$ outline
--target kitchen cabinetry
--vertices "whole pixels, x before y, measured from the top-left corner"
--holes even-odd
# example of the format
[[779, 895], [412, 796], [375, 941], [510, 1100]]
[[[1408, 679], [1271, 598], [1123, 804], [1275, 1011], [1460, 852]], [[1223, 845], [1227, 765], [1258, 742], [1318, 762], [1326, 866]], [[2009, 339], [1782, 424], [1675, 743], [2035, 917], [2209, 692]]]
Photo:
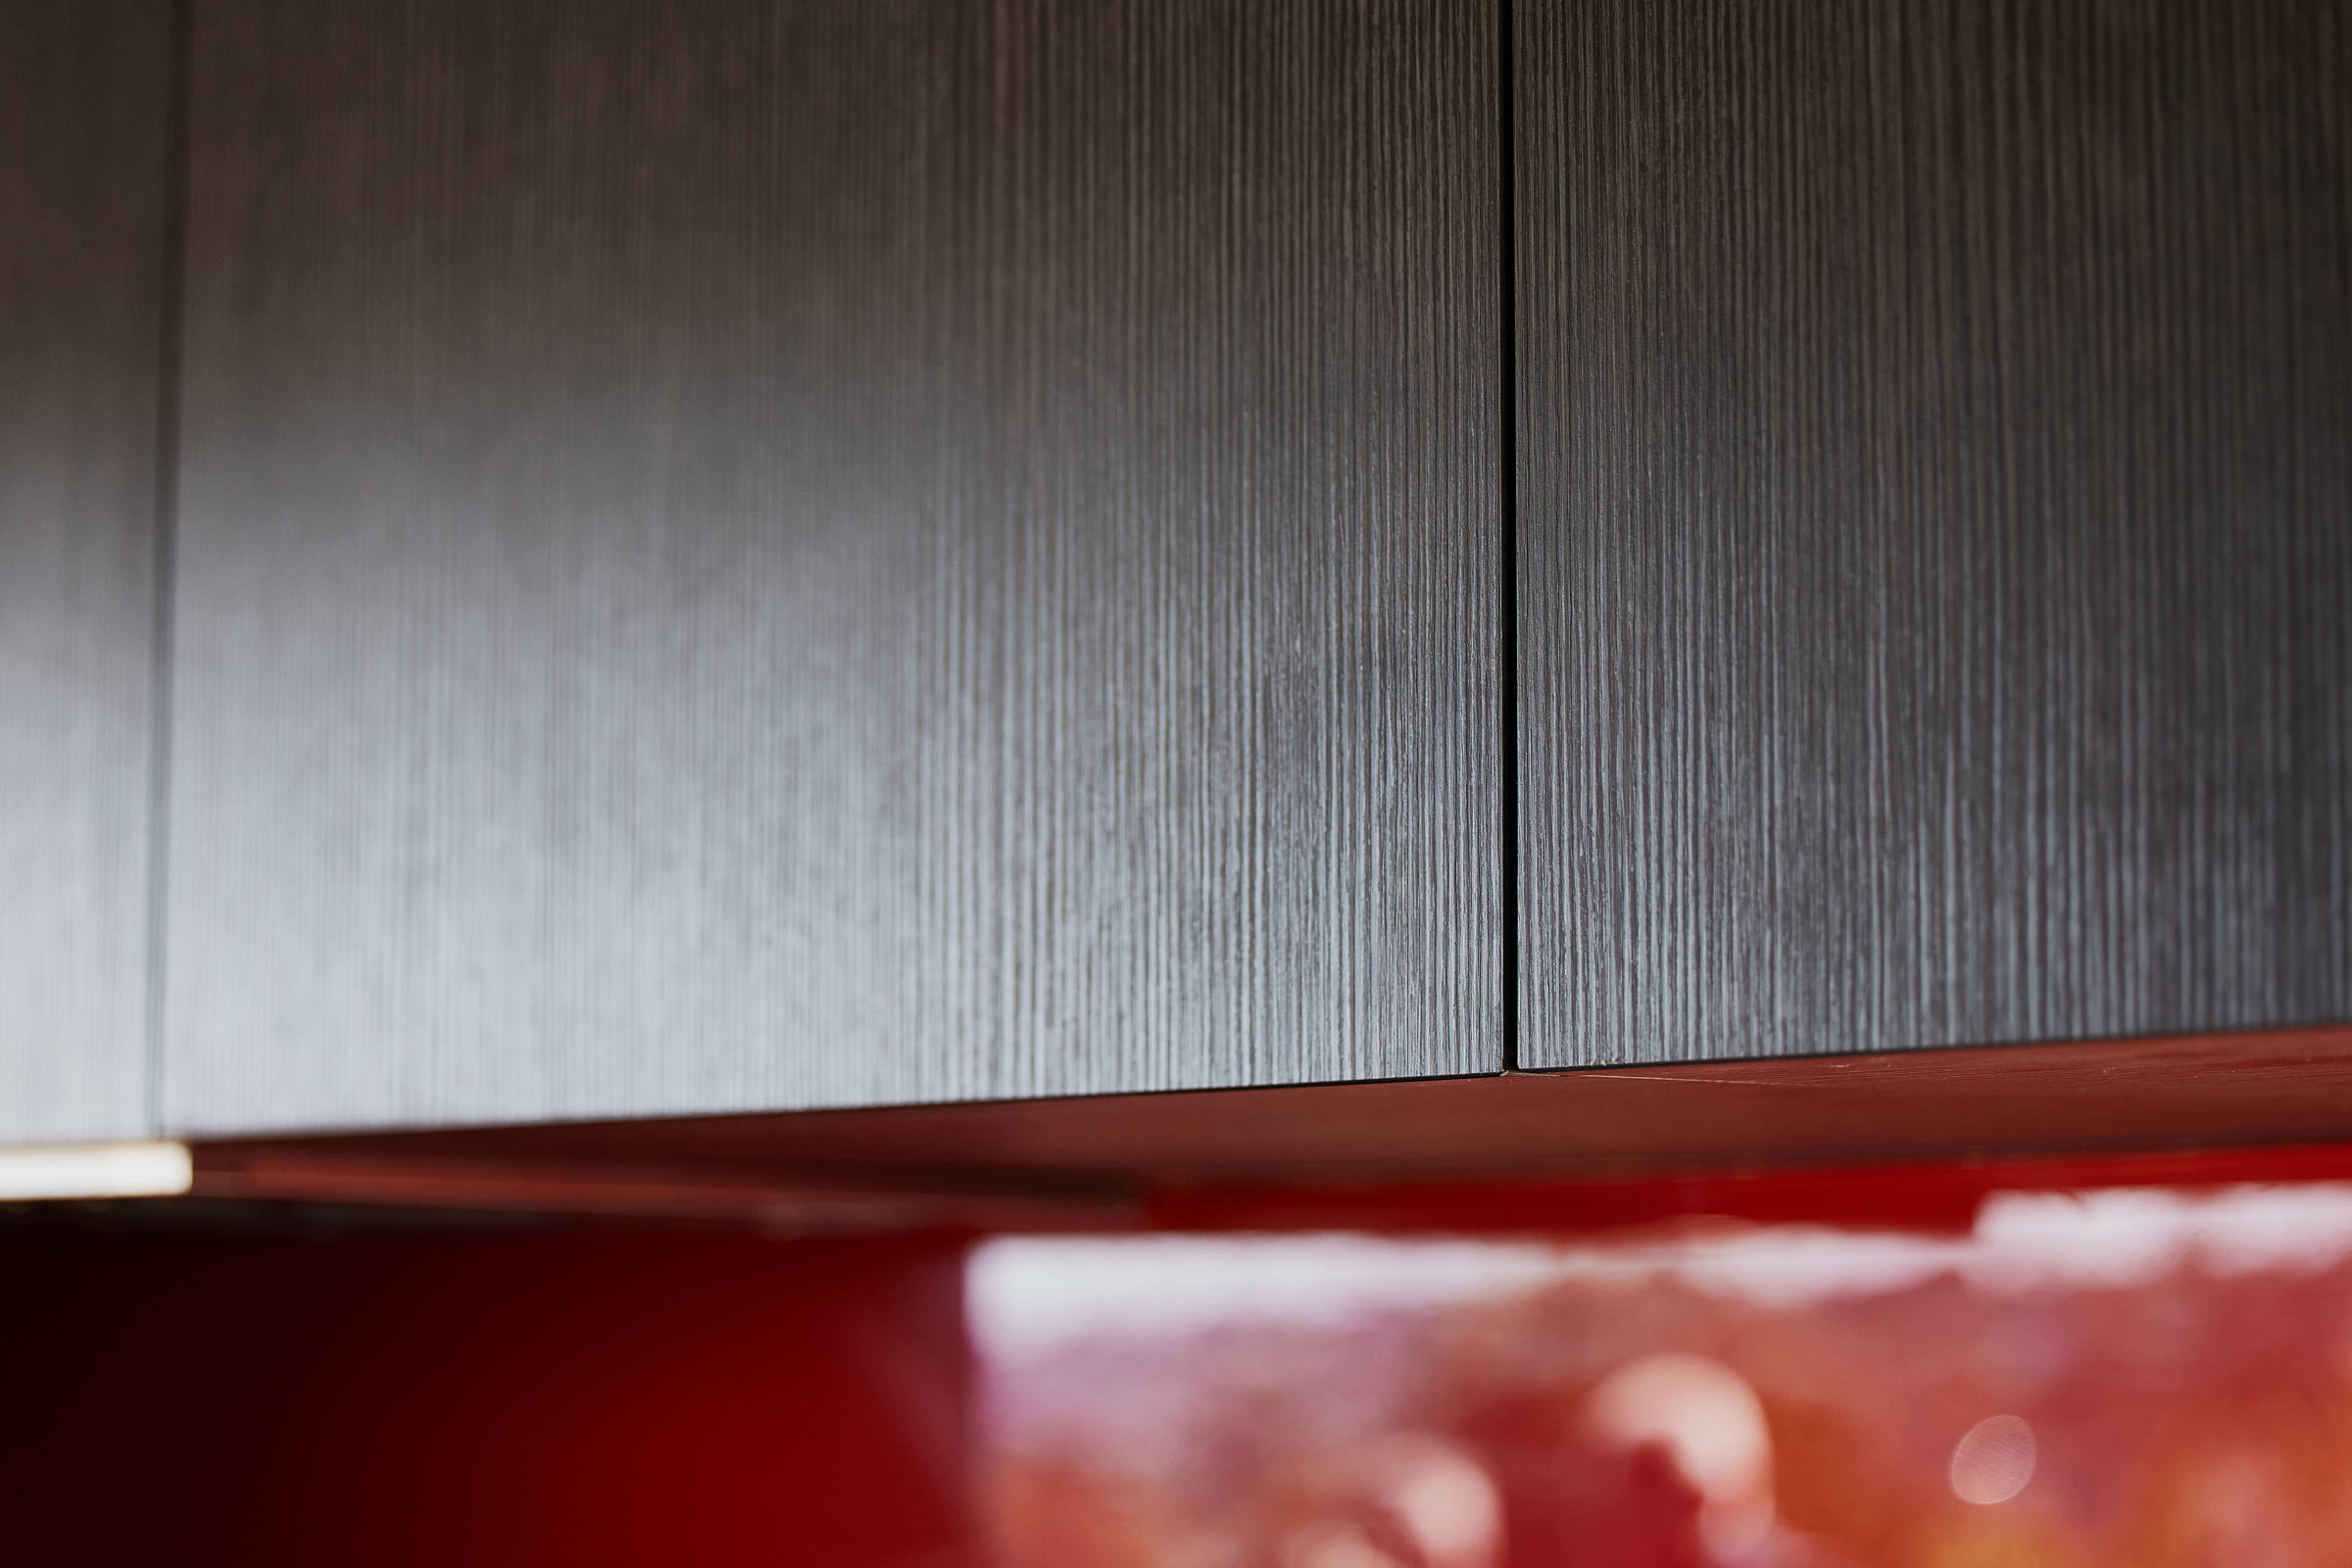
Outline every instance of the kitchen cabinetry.
[[64, 1141], [136, 1135], [148, 1118], [146, 1007], [159, 378], [169, 181], [171, 9], [147, 0], [24, 0], [8, 8], [0, 47], [0, 1143]]
[[1811, 0], [1774, 6], [1530, 0], [1516, 8], [1522, 1062], [1544, 1066], [2251, 1028], [2352, 1014], [2352, 69], [2342, 8], [2279, 0], [1976, 6], [1934, 0]]
[[1472, 1072], [1502, 1065], [1500, 178], [1493, 15], [1430, 0], [1132, 3], [422, 0], [351, 9], [292, 0], [201, 0], [194, 9], [165, 1107], [173, 1127], [203, 1131], [542, 1119]]

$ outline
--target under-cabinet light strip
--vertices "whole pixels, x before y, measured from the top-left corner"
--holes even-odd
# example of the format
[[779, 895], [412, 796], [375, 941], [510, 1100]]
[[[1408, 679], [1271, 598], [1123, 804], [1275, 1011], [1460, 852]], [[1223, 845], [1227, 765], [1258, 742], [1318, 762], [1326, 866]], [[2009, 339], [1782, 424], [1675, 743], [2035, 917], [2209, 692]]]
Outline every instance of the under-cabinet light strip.
[[0, 1201], [173, 1196], [187, 1192], [192, 1184], [192, 1163], [187, 1146], [176, 1141], [0, 1149]]

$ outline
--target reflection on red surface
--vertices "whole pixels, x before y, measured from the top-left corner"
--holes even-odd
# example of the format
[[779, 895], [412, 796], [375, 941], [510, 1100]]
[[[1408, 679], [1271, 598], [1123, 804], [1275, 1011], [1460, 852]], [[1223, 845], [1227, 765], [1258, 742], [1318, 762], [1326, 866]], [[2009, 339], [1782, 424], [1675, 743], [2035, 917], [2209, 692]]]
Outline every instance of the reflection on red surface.
[[822, 1564], [829, 1568], [954, 1568], [966, 1562], [961, 1433], [966, 1355], [958, 1322], [960, 1248], [934, 1240], [779, 1241], [749, 1235], [615, 1232], [237, 1238], [197, 1234], [8, 1239], [0, 1258], [0, 1561], [12, 1563], [471, 1568], [475, 1565]]
[[1996, 1195], [1969, 1232], [1909, 1235], [1785, 1225], [1689, 1227], [1602, 1243], [1489, 1243], [1313, 1236], [1004, 1242], [981, 1250], [968, 1297], [987, 1386], [980, 1494], [1000, 1568], [1605, 1568], [1611, 1564], [1689, 1568], [2206, 1568], [2352, 1563], [2352, 1185], [2301, 1184], [2192, 1194]]

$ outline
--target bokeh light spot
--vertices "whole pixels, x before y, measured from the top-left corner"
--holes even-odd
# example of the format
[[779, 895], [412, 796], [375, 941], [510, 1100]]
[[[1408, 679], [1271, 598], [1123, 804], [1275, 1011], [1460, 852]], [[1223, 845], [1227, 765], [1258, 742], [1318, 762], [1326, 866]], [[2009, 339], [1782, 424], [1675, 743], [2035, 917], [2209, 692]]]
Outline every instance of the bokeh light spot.
[[1955, 1447], [1949, 1468], [1951, 1491], [1964, 1501], [1984, 1505], [2002, 1503], [2017, 1495], [2032, 1479], [2037, 1460], [2037, 1443], [2032, 1427], [2018, 1415], [2002, 1414], [1986, 1418], [1968, 1431]]

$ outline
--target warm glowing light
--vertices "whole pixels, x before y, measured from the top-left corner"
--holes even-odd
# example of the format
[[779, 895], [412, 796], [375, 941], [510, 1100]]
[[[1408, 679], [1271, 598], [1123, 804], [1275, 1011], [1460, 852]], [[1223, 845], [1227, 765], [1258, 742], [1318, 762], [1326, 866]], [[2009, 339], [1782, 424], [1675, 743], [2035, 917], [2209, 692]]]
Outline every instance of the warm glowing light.
[[1334, 1325], [1366, 1310], [1420, 1308], [1494, 1298], [1546, 1282], [1558, 1274], [1556, 1248], [1481, 1242], [1434, 1243], [1339, 1234], [1275, 1238], [1224, 1237], [1015, 1238], [988, 1241], [975, 1250], [966, 1279], [968, 1327], [985, 1357], [1014, 1359], [1093, 1336], [1132, 1339], [1253, 1321]]
[[1950, 1465], [1950, 1482], [1953, 1493], [1967, 1502], [1985, 1505], [2001, 1503], [2017, 1495], [2031, 1480], [2037, 1462], [2037, 1444], [2032, 1427], [2018, 1415], [2002, 1414], [1984, 1419], [1965, 1434], [1954, 1449]]
[[1352, 1526], [1321, 1526], [1299, 1533], [1291, 1543], [1284, 1556], [1285, 1568], [1405, 1568], [1394, 1556], [1375, 1545]]
[[1627, 1364], [1600, 1381], [1587, 1400], [1586, 1419], [1593, 1433], [1611, 1446], [1624, 1448], [1658, 1446], [1701, 1500], [1700, 1532], [1720, 1557], [1742, 1557], [1771, 1530], [1774, 1514], [1771, 1475], [1771, 1440], [1762, 1403], [1744, 1378], [1715, 1360], [1690, 1354], [1661, 1352]]
[[154, 1142], [0, 1150], [0, 1200], [77, 1200], [179, 1195], [190, 1190], [193, 1166], [186, 1145], [174, 1142]]
[[1691, 1354], [1657, 1354], [1627, 1365], [1603, 1380], [1589, 1397], [1588, 1418], [1595, 1431], [1619, 1446], [1632, 1447], [1653, 1444], [1662, 1446], [1681, 1474], [1704, 1499], [1743, 1496], [1769, 1485], [1770, 1444], [1761, 1404], [1745, 1380], [1717, 1362]]
[[1432, 1568], [1490, 1568], [1499, 1557], [1503, 1512], [1501, 1496], [1488, 1473], [1474, 1460], [1446, 1444], [1426, 1438], [1404, 1438], [1392, 1443], [1381, 1456], [1379, 1493]]

